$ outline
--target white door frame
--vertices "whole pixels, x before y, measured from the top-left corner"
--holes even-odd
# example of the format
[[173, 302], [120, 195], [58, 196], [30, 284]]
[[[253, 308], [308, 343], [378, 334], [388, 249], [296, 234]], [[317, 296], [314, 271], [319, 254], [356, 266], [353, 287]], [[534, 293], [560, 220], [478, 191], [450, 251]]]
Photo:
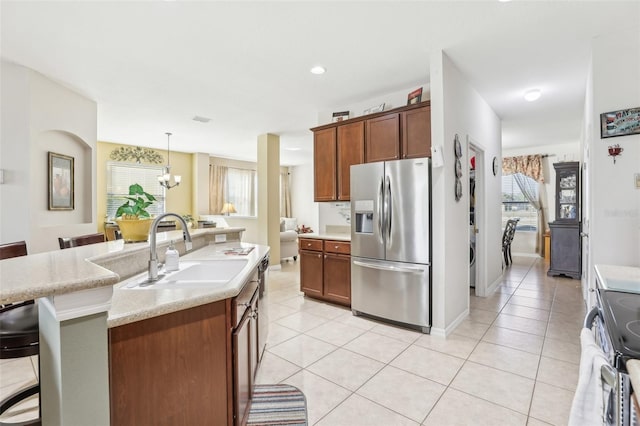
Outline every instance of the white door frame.
[[486, 194], [485, 161], [485, 151], [484, 147], [470, 136], [467, 134], [467, 158], [469, 158], [469, 151], [474, 150], [476, 159], [475, 162], [475, 207], [476, 247], [476, 266], [475, 295], [483, 297], [487, 295], [486, 265], [487, 263], [487, 241], [485, 232], [487, 228], [487, 219], [485, 195]]

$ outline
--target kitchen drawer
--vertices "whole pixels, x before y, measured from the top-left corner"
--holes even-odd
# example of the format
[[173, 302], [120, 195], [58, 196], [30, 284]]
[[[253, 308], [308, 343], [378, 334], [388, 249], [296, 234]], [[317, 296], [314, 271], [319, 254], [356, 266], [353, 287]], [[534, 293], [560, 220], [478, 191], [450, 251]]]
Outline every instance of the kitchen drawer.
[[253, 298], [256, 293], [258, 286], [257, 275], [254, 275], [250, 281], [246, 283], [244, 287], [238, 295], [233, 300], [232, 305], [233, 323], [233, 327], [236, 327], [241, 321], [245, 312], [251, 305]]
[[300, 240], [299, 238], [299, 246], [300, 250], [322, 251], [323, 247], [323, 241], [318, 239], [301, 238]]
[[326, 240], [324, 243], [324, 251], [329, 253], [350, 254], [350, 242], [342, 241], [336, 241]]

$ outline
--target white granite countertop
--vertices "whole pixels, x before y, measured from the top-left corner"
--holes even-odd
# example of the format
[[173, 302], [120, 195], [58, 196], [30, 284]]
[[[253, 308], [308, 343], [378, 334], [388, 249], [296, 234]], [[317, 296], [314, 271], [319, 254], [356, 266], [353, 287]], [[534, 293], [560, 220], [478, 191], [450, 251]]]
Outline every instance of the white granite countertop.
[[[0, 304], [26, 300], [112, 285], [123, 279], [146, 269], [149, 256], [149, 242], [126, 244], [121, 240], [107, 242], [7, 259], [0, 261]], [[213, 239], [216, 234], [224, 234], [244, 231], [244, 228], [207, 228], [190, 230], [195, 249], [197, 240], [202, 247], [207, 239]], [[182, 231], [171, 231], [157, 234], [158, 253], [162, 260], [164, 256], [164, 248], [168, 245], [170, 240], [179, 240], [177, 247], [183, 254]]]
[[308, 233], [306, 234], [299, 234], [297, 238], [323, 239], [324, 240], [347, 241], [348, 242], [352, 240], [350, 234], [340, 233]]
[[[108, 324], [109, 328], [214, 302], [237, 296], [263, 257], [269, 253], [269, 247], [265, 246], [236, 242], [229, 242], [222, 244], [212, 244], [180, 257], [181, 262], [208, 260], [246, 259], [247, 263], [239, 274], [224, 285], [211, 288], [155, 288], [151, 285], [143, 288], [125, 288], [129, 285], [144, 279], [148, 275], [146, 271], [129, 279], [117, 284], [114, 288], [111, 308], [108, 317]], [[240, 247], [244, 248], [253, 247], [252, 251], [247, 255], [240, 256], [224, 254], [227, 250]]]
[[600, 286], [605, 289], [616, 290], [640, 293], [640, 267], [624, 266], [600, 264], [594, 266], [596, 276]]

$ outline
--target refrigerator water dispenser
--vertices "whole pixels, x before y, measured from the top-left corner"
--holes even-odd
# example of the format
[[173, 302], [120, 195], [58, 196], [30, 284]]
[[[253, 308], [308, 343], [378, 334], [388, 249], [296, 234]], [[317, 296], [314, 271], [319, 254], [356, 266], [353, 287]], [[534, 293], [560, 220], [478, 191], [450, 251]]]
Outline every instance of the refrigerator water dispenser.
[[373, 200], [359, 200], [355, 202], [355, 232], [360, 233], [373, 234]]

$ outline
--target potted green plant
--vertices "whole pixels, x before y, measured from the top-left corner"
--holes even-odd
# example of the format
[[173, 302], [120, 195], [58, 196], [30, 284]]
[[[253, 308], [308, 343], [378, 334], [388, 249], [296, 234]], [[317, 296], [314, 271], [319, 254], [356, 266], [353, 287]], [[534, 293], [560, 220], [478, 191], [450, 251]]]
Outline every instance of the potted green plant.
[[136, 183], [129, 186], [129, 196], [125, 198], [127, 201], [118, 208], [116, 212], [116, 220], [123, 238], [127, 242], [147, 241], [150, 227], [152, 223], [152, 219], [150, 214], [146, 209], [157, 200], [154, 196], [144, 191], [141, 185]]
[[193, 216], [189, 214], [184, 214], [186, 215], [182, 215], [182, 217], [185, 221], [186, 222], [188, 227], [193, 228], [194, 226], [194, 221], [195, 223]]

